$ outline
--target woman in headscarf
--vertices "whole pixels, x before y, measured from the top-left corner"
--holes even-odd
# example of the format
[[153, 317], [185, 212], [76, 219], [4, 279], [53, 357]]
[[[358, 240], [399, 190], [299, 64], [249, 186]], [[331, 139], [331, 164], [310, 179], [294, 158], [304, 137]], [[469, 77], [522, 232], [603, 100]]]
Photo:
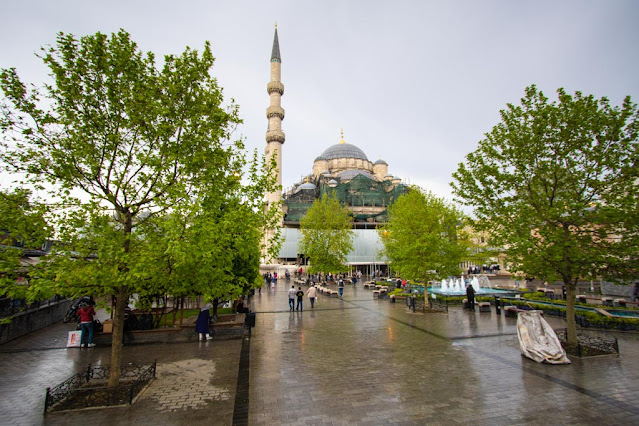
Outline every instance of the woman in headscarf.
[[210, 327], [209, 329], [210, 315], [210, 304], [206, 304], [201, 310], [198, 316], [195, 329], [196, 333], [199, 333], [199, 340], [201, 341], [209, 339]]

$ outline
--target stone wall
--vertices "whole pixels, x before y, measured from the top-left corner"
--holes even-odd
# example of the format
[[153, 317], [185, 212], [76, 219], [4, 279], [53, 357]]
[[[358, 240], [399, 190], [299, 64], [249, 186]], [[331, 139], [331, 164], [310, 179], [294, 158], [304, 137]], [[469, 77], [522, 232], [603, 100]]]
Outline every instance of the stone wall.
[[58, 322], [63, 319], [72, 301], [70, 300], [62, 300], [33, 310], [19, 313], [13, 316], [8, 324], [0, 324], [0, 344], [2, 344], [31, 332], [38, 330]]
[[601, 284], [601, 294], [608, 296], [617, 296], [627, 298], [633, 297], [632, 296], [634, 286], [633, 284], [623, 285], [602, 281]]

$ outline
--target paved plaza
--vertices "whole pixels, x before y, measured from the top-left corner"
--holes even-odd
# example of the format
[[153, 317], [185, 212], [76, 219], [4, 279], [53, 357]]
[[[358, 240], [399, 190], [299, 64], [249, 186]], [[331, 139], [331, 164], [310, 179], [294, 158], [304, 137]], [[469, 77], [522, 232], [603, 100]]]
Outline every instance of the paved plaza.
[[[346, 287], [344, 300], [322, 296], [312, 310], [306, 298], [303, 312], [289, 312], [286, 285], [280, 283], [276, 289], [265, 289], [253, 297], [251, 309], [257, 312], [257, 325], [250, 337], [242, 340], [130, 346], [124, 348], [124, 362], [158, 362], [157, 377], [133, 406], [43, 414], [44, 391], [91, 364], [109, 364], [110, 347], [98, 347], [91, 349], [65, 349], [67, 331], [74, 325], [60, 323], [0, 347], [0, 425], [65, 425], [69, 424], [110, 425], [191, 425], [372, 424], [478, 424], [495, 425], [534, 424], [542, 425], [639, 424], [639, 334], [608, 333], [619, 338], [621, 355], [572, 360], [570, 365], [537, 364], [520, 356], [514, 318], [452, 308], [448, 314], [436, 313], [423, 314], [409, 312], [404, 304], [372, 299], [372, 292], [361, 287]], [[548, 320], [554, 328], [564, 328], [563, 321], [549, 316]]]

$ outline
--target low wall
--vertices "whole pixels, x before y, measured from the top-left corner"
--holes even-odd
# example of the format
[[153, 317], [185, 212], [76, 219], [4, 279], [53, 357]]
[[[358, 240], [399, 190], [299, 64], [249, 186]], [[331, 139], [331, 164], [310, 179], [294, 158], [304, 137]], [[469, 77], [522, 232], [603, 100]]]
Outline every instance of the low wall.
[[70, 300], [62, 300], [33, 310], [19, 313], [14, 315], [9, 323], [5, 324], [0, 324], [0, 345], [34, 331], [39, 330], [62, 320], [66, 314], [72, 301]]
[[625, 285], [616, 284], [608, 282], [602, 281], [601, 284], [601, 293], [606, 296], [615, 296], [627, 298], [632, 298], [634, 285], [633, 284]]
[[[137, 330], [125, 333], [124, 340], [125, 345], [145, 344], [154, 343], [182, 343], [198, 341], [199, 336], [195, 331], [194, 324], [188, 324], [181, 327], [169, 328], [164, 328], [149, 330]], [[245, 314], [238, 314], [233, 316], [235, 321], [229, 321], [231, 316], [225, 316], [226, 321], [213, 324], [212, 329], [213, 340], [219, 340], [238, 339], [243, 337], [247, 330], [244, 324]], [[94, 336], [94, 343], [101, 346], [107, 346], [111, 345], [112, 339], [112, 333], [99, 333]]]

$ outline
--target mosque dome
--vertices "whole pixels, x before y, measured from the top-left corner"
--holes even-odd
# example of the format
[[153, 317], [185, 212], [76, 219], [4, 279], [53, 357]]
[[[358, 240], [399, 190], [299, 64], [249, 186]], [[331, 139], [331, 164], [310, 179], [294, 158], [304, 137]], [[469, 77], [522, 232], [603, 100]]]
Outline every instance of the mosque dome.
[[296, 188], [295, 193], [297, 193], [303, 190], [314, 190], [316, 189], [316, 185], [312, 183], [305, 183], [301, 185]]
[[388, 163], [381, 159], [378, 160], [374, 162], [375, 165], [381, 164], [382, 165], [388, 165]]
[[368, 159], [364, 152], [361, 149], [354, 145], [346, 143], [339, 143], [331, 146], [327, 149], [320, 155], [321, 159], [328, 160], [342, 158], [351, 158], [367, 160], [368, 162]]
[[316, 157], [314, 161], [316, 162], [318, 161], [325, 160], [327, 159], [323, 158], [320, 154], [320, 156]]

